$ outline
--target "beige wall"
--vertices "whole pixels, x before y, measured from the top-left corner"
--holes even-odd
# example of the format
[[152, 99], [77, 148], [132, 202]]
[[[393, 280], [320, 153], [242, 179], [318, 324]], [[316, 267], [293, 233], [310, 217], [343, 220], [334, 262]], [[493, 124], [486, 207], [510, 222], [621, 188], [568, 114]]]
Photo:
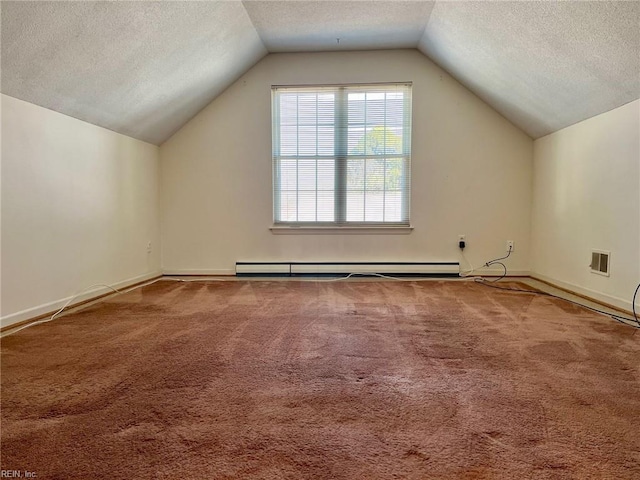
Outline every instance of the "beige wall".
[[[534, 198], [532, 218], [532, 269], [537, 276], [570, 289], [627, 309], [631, 309], [631, 299], [635, 288], [640, 280], [640, 99], [619, 108], [584, 121], [534, 141]], [[611, 251], [610, 278], [590, 273], [591, 249]]]
[[[107, 130], [7, 96], [2, 95], [1, 245], [2, 271], [1, 313], [3, 326], [59, 308], [75, 292], [96, 283], [123, 285], [154, 276], [160, 269], [158, 194], [158, 147]], [[106, 289], [95, 289], [80, 299], [106, 292]], [[147, 253], [147, 242], [152, 241], [152, 254]]]
[[[532, 140], [416, 50], [315, 53], [309, 54], [271, 54], [257, 64], [161, 147], [161, 170], [162, 262], [165, 273], [233, 273], [235, 261], [307, 260], [312, 261], [453, 261], [458, 259], [457, 234], [465, 234], [469, 245], [465, 253], [474, 264], [505, 254], [507, 240], [515, 240], [516, 249], [507, 266], [514, 272], [529, 272], [529, 256], [532, 159]], [[269, 229], [272, 224], [271, 122], [270, 85], [393, 82], [413, 81], [412, 215], [413, 233], [406, 235], [319, 234], [273, 235]]]
[[[6, 96], [2, 96], [1, 244], [2, 326], [58, 308], [72, 293], [95, 283], [124, 285], [156, 275], [160, 270], [160, 228], [162, 224], [162, 267], [169, 273], [233, 273], [235, 261], [458, 261], [457, 234], [467, 235], [467, 256], [475, 265], [504, 254], [506, 240], [514, 240], [517, 248], [507, 264], [511, 273], [528, 273], [628, 309], [640, 272], [640, 100], [533, 141], [416, 50], [397, 51], [272, 54], [262, 60], [160, 148]], [[363, 83], [413, 81], [413, 127], [412, 234], [272, 234], [270, 87], [274, 84]], [[604, 277], [588, 272], [591, 248], [612, 251], [611, 277]], [[80, 299], [107, 291], [97, 288]], [[147, 253], [147, 242], [152, 241], [152, 253]]]

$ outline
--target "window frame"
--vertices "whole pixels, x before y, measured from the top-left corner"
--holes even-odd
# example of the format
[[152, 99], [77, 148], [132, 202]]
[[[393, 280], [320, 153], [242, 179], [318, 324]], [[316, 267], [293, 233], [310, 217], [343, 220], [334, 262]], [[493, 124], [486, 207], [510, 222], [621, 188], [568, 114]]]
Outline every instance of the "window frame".
[[[412, 82], [386, 82], [380, 83], [297, 85], [271, 85], [272, 97], [272, 191], [273, 223], [271, 230], [275, 233], [285, 233], [290, 230], [298, 232], [326, 233], [332, 230], [359, 233], [369, 230], [374, 231], [385, 230], [389, 233], [409, 233], [413, 228], [410, 224], [412, 135]], [[284, 158], [280, 153], [280, 115], [279, 94], [288, 89], [299, 92], [307, 90], [316, 94], [323, 89], [335, 92], [334, 103], [334, 146], [332, 158], [334, 162], [334, 221], [289, 221], [277, 220], [280, 204], [281, 191], [279, 182], [281, 177], [279, 169]], [[356, 155], [348, 153], [348, 127], [349, 123], [348, 94], [350, 90], [362, 90], [366, 92], [395, 87], [404, 87], [408, 89], [409, 94], [404, 96], [402, 116], [403, 152], [399, 154], [368, 154]], [[402, 211], [406, 212], [406, 221], [347, 221], [347, 181], [348, 177], [347, 161], [358, 157], [365, 159], [394, 157], [403, 159], [404, 167], [402, 178]], [[297, 155], [296, 162], [301, 158]], [[316, 160], [320, 155], [315, 154]], [[365, 185], [363, 192], [367, 191]]]

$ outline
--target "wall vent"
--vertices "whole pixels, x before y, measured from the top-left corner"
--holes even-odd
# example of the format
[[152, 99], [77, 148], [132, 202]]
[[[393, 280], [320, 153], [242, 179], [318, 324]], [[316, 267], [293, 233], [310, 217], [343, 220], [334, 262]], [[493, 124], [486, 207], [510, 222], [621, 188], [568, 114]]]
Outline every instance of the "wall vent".
[[602, 275], [609, 276], [610, 264], [610, 252], [606, 251], [598, 250], [592, 250], [592, 257], [590, 266], [591, 272]]

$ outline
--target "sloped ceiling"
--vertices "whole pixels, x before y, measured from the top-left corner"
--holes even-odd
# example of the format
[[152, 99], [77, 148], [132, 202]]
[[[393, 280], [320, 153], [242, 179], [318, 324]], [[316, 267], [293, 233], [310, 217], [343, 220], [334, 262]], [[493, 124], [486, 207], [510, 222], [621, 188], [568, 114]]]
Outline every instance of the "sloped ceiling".
[[462, 2], [436, 3], [428, 26], [419, 44], [419, 49], [534, 139], [640, 98], [640, 2], [608, 2], [556, 1], [550, 2]]
[[154, 144], [161, 144], [267, 53], [276, 52], [418, 48], [534, 139], [634, 100], [640, 97], [640, 1], [572, 2], [322, 1], [210, 1], [70, 2], [1, 1], [1, 92], [6, 94]]
[[1, 89], [3, 93], [154, 144], [162, 143], [267, 53], [242, 4], [228, 1], [198, 2], [107, 1], [15, 2], [2, 1], [1, 5], [2, 65]]

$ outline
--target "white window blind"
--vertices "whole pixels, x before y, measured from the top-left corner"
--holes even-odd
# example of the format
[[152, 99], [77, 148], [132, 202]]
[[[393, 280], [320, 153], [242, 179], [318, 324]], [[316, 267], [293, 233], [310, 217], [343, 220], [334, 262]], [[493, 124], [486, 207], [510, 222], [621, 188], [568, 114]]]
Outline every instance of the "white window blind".
[[350, 226], [359, 225], [409, 225], [411, 148], [411, 84], [325, 86], [319, 87], [272, 87], [274, 224]]

